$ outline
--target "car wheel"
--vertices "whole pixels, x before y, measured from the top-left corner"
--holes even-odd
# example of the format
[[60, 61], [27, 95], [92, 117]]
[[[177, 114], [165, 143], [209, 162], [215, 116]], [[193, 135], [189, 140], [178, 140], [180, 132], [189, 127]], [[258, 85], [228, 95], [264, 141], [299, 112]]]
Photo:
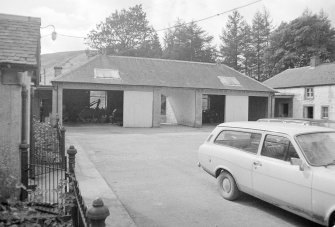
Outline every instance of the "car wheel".
[[329, 227], [335, 227], [335, 212], [331, 217], [329, 223]]
[[221, 195], [224, 199], [231, 200], [235, 200], [239, 197], [240, 193], [240, 192], [232, 175], [224, 171], [222, 172], [221, 172], [218, 178], [218, 185], [219, 191]]

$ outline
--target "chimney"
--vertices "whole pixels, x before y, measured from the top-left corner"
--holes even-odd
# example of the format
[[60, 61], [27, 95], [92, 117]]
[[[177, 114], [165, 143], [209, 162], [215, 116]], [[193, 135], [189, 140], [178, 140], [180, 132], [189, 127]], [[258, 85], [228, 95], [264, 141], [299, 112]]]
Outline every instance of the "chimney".
[[58, 75], [62, 74], [62, 67], [58, 66], [55, 66], [54, 69], [54, 73], [55, 77], [60, 76]]
[[314, 68], [319, 65], [320, 65], [321, 61], [320, 63], [320, 57], [318, 56], [312, 56], [310, 60], [310, 66]]

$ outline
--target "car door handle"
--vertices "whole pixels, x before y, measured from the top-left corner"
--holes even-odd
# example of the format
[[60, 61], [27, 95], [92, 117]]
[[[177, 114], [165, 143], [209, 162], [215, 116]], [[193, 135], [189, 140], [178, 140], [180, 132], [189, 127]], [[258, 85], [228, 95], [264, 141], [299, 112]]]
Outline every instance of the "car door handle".
[[253, 164], [255, 167], [260, 166], [262, 166], [262, 163], [259, 161], [254, 161]]

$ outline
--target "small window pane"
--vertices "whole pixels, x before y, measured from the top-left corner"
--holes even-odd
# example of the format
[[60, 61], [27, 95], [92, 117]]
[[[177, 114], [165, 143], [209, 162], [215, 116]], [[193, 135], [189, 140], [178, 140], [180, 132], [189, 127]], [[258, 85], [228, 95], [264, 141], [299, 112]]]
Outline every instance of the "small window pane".
[[222, 145], [234, 147], [243, 150], [253, 153], [257, 153], [261, 137], [261, 134], [255, 133], [244, 132], [236, 131], [222, 131], [219, 135], [214, 142], [214, 143]]
[[312, 99], [314, 97], [314, 93], [313, 88], [306, 88], [305, 91], [305, 98], [308, 99]]

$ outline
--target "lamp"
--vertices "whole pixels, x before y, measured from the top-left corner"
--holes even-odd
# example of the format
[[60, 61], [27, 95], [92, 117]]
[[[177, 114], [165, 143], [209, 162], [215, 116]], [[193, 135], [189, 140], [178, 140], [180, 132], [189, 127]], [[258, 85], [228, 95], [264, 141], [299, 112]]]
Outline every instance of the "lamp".
[[53, 32], [51, 33], [51, 37], [53, 41], [55, 41], [57, 37], [57, 34], [55, 30], [55, 26], [50, 24], [51, 25], [49, 25], [42, 27], [39, 28], [43, 29], [48, 27], [52, 27], [53, 28]]

